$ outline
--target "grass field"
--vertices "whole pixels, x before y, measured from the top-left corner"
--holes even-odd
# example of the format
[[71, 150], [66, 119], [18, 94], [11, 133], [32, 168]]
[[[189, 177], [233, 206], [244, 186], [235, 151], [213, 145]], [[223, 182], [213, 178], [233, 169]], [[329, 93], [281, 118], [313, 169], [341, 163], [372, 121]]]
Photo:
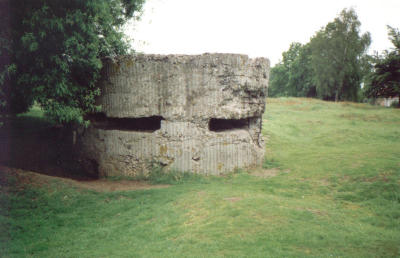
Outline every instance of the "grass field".
[[334, 103], [308, 99], [292, 98], [268, 99], [263, 125], [267, 153], [263, 168], [253, 171], [240, 171], [221, 177], [201, 177], [175, 174], [165, 178], [158, 183], [173, 183], [170, 187], [165, 188], [131, 191], [98, 192], [69, 185], [58, 179], [51, 180], [40, 186], [36, 184], [20, 184], [15, 175], [3, 174], [1, 182], [0, 251], [3, 257], [352, 257], [400, 257], [400, 110], [353, 103]]

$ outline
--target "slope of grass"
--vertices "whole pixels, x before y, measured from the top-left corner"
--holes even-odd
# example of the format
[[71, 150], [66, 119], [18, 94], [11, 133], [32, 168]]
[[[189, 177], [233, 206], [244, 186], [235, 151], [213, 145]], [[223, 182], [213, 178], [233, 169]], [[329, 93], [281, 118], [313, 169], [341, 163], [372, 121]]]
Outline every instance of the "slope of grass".
[[103, 193], [73, 188], [56, 180], [41, 187], [31, 186], [20, 188], [13, 177], [2, 178], [0, 229], [0, 253], [7, 257], [223, 257], [328, 257], [400, 257], [400, 139], [400, 110], [380, 108], [362, 104], [344, 103], [337, 104], [315, 100], [290, 98], [286, 99], [269, 99], [263, 123], [263, 133], [266, 139], [267, 157], [264, 164], [265, 172], [272, 170], [279, 172], [273, 177], [254, 177], [251, 172], [239, 171], [223, 177], [180, 177], [174, 174], [172, 178], [184, 181], [168, 188], [134, 191]]

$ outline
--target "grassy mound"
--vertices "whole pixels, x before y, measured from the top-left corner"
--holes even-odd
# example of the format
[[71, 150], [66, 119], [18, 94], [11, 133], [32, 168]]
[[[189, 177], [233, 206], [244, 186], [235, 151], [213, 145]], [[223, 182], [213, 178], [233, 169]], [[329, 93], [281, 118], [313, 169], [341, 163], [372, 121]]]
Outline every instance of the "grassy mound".
[[102, 192], [77, 188], [55, 179], [41, 185], [26, 183], [21, 185], [16, 175], [8, 174], [1, 178], [1, 199], [0, 228], [0, 253], [7, 257], [222, 257], [300, 257], [304, 256], [327, 257], [395, 257], [400, 255], [400, 148], [400, 110], [350, 103], [332, 103], [309, 99], [268, 99], [263, 125], [263, 133], [266, 139], [267, 156], [262, 169], [251, 171], [240, 171], [221, 177], [193, 177], [177, 174], [167, 176], [159, 182], [180, 181], [167, 188], [127, 191]]

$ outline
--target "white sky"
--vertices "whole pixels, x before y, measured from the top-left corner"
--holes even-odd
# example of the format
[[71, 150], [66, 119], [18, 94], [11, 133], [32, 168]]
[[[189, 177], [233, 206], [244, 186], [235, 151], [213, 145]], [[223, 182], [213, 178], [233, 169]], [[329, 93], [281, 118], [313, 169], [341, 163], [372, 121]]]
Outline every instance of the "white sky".
[[370, 53], [393, 47], [388, 39], [386, 24], [400, 29], [400, 0], [304, 0], [300, 1], [292, 0], [278, 0], [272, 1], [261, 0], [147, 0], [141, 20], [133, 22], [126, 27], [126, 31], [133, 39], [134, 50], [150, 54], [201, 54], [206, 52], [235, 53], [247, 54], [251, 57], [268, 57], [274, 66], [281, 58], [282, 52], [287, 50], [293, 41], [307, 43], [316, 31], [331, 21], [345, 8], [353, 7], [358, 15], [361, 25], [362, 32], [369, 31], [372, 37], [372, 43], [370, 47]]

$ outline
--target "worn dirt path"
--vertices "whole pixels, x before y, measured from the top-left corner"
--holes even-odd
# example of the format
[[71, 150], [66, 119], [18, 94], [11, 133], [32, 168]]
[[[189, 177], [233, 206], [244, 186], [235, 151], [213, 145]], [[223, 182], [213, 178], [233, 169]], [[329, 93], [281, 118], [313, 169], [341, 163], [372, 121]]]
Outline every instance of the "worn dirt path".
[[127, 191], [136, 190], [143, 190], [169, 187], [169, 185], [152, 185], [142, 181], [126, 180], [110, 181], [112, 180], [102, 179], [78, 180], [46, 175], [20, 169], [7, 167], [0, 164], [0, 177], [1, 185], [5, 186], [9, 185], [10, 181], [12, 179], [17, 187], [23, 187], [27, 185], [41, 186], [50, 184], [57, 181], [69, 185], [83, 189], [93, 190], [100, 192]]

